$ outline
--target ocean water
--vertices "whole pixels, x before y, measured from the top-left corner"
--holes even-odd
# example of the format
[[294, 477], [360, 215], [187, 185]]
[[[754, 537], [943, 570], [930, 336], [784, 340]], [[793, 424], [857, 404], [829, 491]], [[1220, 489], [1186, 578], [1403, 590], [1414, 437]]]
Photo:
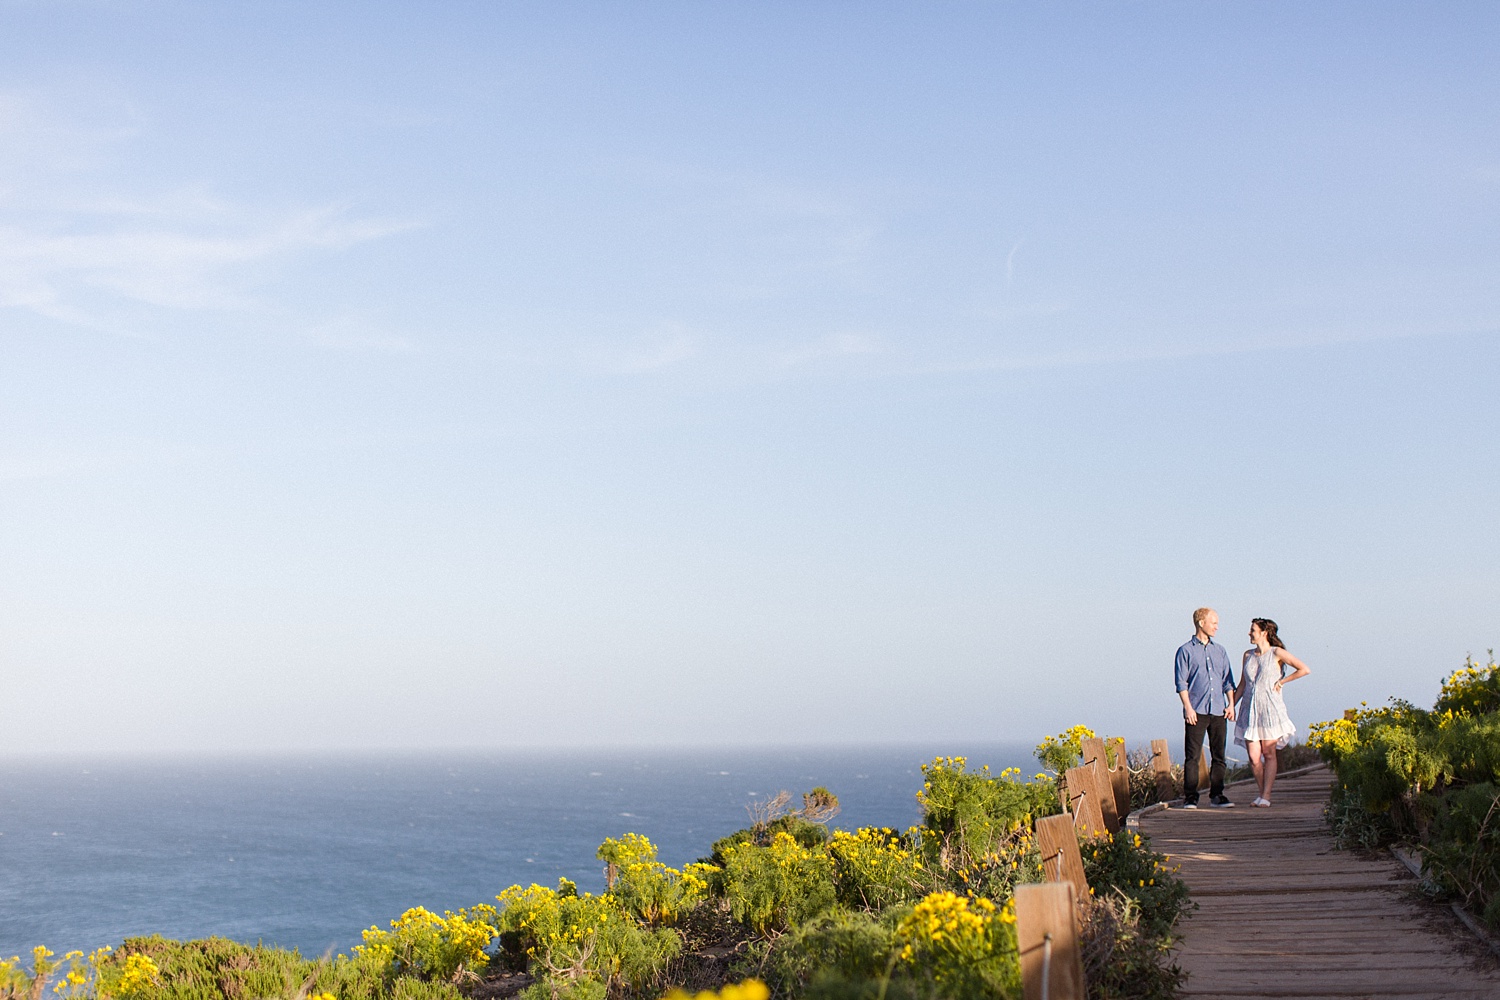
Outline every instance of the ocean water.
[[631, 831], [647, 835], [660, 849], [661, 860], [675, 867], [708, 854], [712, 841], [749, 823], [745, 805], [786, 788], [795, 795], [822, 784], [838, 794], [843, 809], [831, 826], [907, 826], [919, 820], [920, 765], [938, 753], [963, 753], [976, 766], [1037, 768], [1027, 743], [975, 745], [437, 753], [410, 755], [0, 759], [0, 956], [23, 955], [33, 946], [89, 949], [151, 932], [182, 940], [213, 935], [296, 948], [311, 956], [356, 945], [361, 931], [419, 905], [438, 911], [487, 902], [510, 884], [554, 883], [564, 875], [591, 892], [603, 889], [603, 873], [595, 852], [602, 839]]

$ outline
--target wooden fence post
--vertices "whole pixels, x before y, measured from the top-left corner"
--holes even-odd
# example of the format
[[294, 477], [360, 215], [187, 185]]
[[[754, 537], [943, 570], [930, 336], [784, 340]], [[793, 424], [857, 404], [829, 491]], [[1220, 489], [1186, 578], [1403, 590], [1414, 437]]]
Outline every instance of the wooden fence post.
[[1154, 775], [1157, 800], [1164, 803], [1169, 802], [1175, 798], [1175, 784], [1171, 771], [1171, 760], [1168, 748], [1168, 740], [1154, 738], [1151, 742], [1152, 756], [1152, 767]]
[[1084, 1000], [1085, 995], [1073, 885], [1068, 882], [1051, 882], [1016, 886], [1015, 893], [1016, 925], [1024, 1000]]
[[1129, 770], [1126, 754], [1125, 741], [1123, 737], [1117, 737], [1109, 741], [1115, 753], [1115, 766], [1109, 769], [1109, 773], [1115, 797], [1117, 813], [1122, 819], [1131, 812], [1129, 781]]
[[1050, 881], [1066, 881], [1073, 885], [1078, 898], [1088, 897], [1088, 885], [1078, 845], [1078, 836], [1072, 817], [1066, 814], [1059, 814], [1039, 819], [1035, 825], [1039, 848], [1044, 866], [1045, 877]]
[[1069, 769], [1065, 775], [1065, 779], [1070, 811], [1077, 829], [1086, 837], [1091, 839], [1106, 835], [1110, 832], [1105, 822], [1095, 769], [1090, 766]]
[[1105, 824], [1111, 833], [1119, 829], [1121, 824], [1121, 818], [1117, 808], [1115, 795], [1107, 764], [1107, 754], [1104, 740], [1096, 738], [1088, 738], [1081, 741], [1084, 768], [1097, 768], [1097, 774], [1090, 779], [1098, 782], [1099, 802]]
[[1211, 761], [1208, 752], [1207, 739], [1200, 750], [1199, 787], [1199, 791], [1209, 788], [1211, 783], [1210, 769]]
[[1107, 754], [1104, 740], [1097, 738], [1085, 738], [1080, 741], [1082, 760], [1082, 766], [1087, 766], [1094, 760], [1100, 760], [1103, 767], [1107, 768]]

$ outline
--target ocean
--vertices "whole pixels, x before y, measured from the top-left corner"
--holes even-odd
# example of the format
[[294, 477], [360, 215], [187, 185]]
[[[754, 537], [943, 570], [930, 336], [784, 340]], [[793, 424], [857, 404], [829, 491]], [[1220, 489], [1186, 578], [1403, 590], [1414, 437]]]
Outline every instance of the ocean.
[[832, 827], [909, 826], [919, 820], [920, 765], [938, 753], [965, 753], [974, 767], [1038, 769], [1029, 744], [993, 743], [979, 745], [459, 752], [399, 754], [0, 759], [0, 957], [23, 955], [40, 943], [58, 952], [118, 944], [126, 937], [155, 934], [182, 940], [212, 936], [298, 948], [305, 955], [347, 951], [370, 925], [383, 926], [414, 905], [440, 912], [489, 901], [508, 885], [574, 879], [584, 891], [602, 891], [604, 874], [594, 852], [604, 838], [637, 831], [660, 847], [660, 860], [676, 867], [706, 855], [715, 839], [749, 824], [746, 804], [786, 788], [795, 797], [819, 784], [838, 794], [842, 808]]

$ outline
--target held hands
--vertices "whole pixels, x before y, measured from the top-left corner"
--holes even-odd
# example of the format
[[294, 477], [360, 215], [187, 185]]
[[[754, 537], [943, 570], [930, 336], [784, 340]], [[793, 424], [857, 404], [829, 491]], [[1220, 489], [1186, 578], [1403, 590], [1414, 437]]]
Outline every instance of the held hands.
[[1225, 719], [1227, 722], [1231, 722], [1235, 720], [1235, 708], [1233, 703], [1226, 705], [1225, 715]]

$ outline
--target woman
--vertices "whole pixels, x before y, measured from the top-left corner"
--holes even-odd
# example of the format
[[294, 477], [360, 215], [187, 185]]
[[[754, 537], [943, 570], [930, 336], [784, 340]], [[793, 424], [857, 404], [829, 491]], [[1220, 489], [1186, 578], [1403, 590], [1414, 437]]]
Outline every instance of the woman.
[[[1281, 691], [1286, 683], [1310, 674], [1309, 668], [1286, 650], [1278, 636], [1276, 622], [1258, 617], [1252, 620], [1249, 633], [1253, 648], [1244, 653], [1240, 683], [1236, 695], [1237, 714], [1234, 742], [1247, 749], [1260, 793], [1252, 804], [1258, 807], [1271, 807], [1270, 798], [1277, 771], [1277, 749], [1286, 746], [1296, 730], [1288, 717]], [[1294, 668], [1292, 674], [1285, 673], [1288, 666]]]

